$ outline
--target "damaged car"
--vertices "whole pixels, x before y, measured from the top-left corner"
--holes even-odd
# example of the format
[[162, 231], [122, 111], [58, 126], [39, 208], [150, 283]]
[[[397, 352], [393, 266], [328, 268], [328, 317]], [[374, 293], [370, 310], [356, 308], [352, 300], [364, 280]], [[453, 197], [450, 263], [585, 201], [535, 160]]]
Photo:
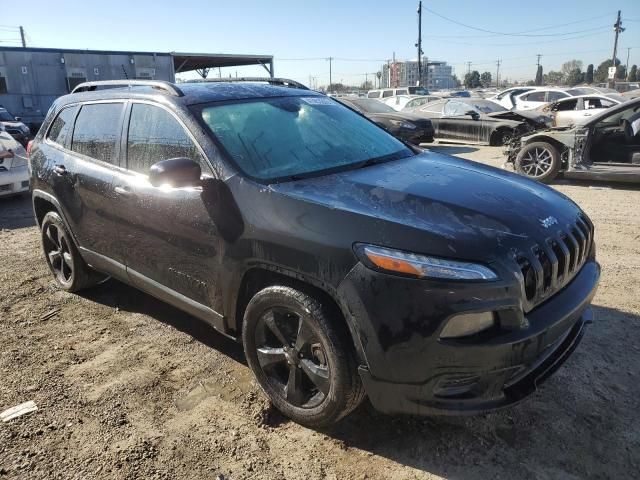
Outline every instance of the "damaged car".
[[627, 100], [620, 95], [595, 95], [591, 94], [566, 98], [560, 100], [543, 106], [536, 109], [541, 115], [546, 115], [552, 117], [552, 126], [557, 127], [568, 126], [583, 123], [593, 116], [610, 107], [623, 103]]
[[606, 109], [591, 117], [586, 122], [570, 127], [564, 127], [542, 130], [512, 141], [506, 149], [507, 163], [512, 164], [517, 172], [530, 178], [543, 182], [549, 182], [560, 174], [568, 178], [629, 182], [640, 183], [640, 99], [635, 99]]
[[353, 110], [318, 92], [269, 78], [262, 82], [230, 80], [185, 83], [133, 80], [82, 83], [55, 101], [30, 150], [33, 207], [45, 260], [58, 287], [70, 293], [93, 287], [109, 289], [109, 275], [175, 306], [242, 344], [247, 363], [261, 388], [278, 410], [301, 424], [318, 427], [334, 424], [354, 410], [366, 396], [379, 411], [417, 415], [478, 413], [510, 406], [532, 394], [575, 350], [592, 318], [590, 303], [600, 282], [592, 222], [579, 206], [551, 188], [506, 171], [408, 145]]
[[435, 139], [456, 142], [484, 144], [495, 146], [503, 145], [514, 136], [519, 136], [538, 128], [544, 128], [550, 125], [551, 118], [536, 112], [521, 112], [511, 111], [492, 101], [476, 98], [453, 98], [428, 103], [408, 111], [424, 118], [430, 119], [435, 130]]
[[434, 128], [431, 121], [415, 114], [403, 111], [399, 112], [395, 110], [390, 106], [376, 100], [368, 98], [346, 97], [335, 99], [358, 112], [388, 131], [393, 135], [402, 140], [417, 145], [424, 143], [431, 143], [434, 139]]
[[24, 147], [26, 146], [31, 137], [31, 130], [27, 125], [23, 123], [21, 117], [16, 117], [5, 108], [0, 105], [0, 122], [4, 127], [5, 131], [10, 135]]

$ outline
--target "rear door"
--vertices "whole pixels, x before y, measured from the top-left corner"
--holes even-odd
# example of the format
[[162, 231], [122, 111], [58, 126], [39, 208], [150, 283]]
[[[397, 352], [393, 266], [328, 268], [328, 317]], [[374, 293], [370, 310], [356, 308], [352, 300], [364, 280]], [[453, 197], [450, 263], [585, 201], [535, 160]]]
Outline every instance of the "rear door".
[[[199, 163], [204, 177], [213, 177], [212, 171], [200, 148], [189, 131], [174, 113], [157, 104], [132, 102], [128, 110], [126, 124], [127, 133], [123, 140], [123, 155], [126, 159], [126, 169], [117, 173], [114, 183], [117, 199], [114, 213], [119, 219], [121, 245], [126, 254], [127, 271], [131, 282], [153, 294], [159, 294], [154, 288], [170, 292], [169, 301], [184, 297], [200, 305], [214, 308], [220, 301], [219, 288], [221, 283], [214, 279], [220, 273], [219, 262], [222, 245], [217, 228], [210, 214], [209, 190], [203, 187], [173, 188], [152, 186], [148, 179], [149, 168], [156, 162], [185, 156]], [[202, 317], [212, 318], [215, 328], [218, 315], [205, 309], [190, 312]], [[190, 309], [184, 302], [180, 307]]]
[[91, 265], [107, 270], [100, 260], [111, 259], [121, 263], [124, 259], [116, 237], [116, 230], [112, 212], [113, 195], [111, 186], [114, 174], [119, 167], [119, 148], [124, 110], [124, 102], [102, 102], [69, 107], [61, 111], [53, 122], [42, 145], [46, 157], [51, 164], [49, 168], [52, 173], [52, 188], [84, 256]]
[[465, 114], [474, 109], [467, 103], [455, 100], [450, 100], [445, 104], [441, 121], [441, 128], [443, 135], [447, 138], [458, 140], [463, 140], [477, 142], [481, 141], [481, 132], [482, 120], [474, 120], [472, 116]]

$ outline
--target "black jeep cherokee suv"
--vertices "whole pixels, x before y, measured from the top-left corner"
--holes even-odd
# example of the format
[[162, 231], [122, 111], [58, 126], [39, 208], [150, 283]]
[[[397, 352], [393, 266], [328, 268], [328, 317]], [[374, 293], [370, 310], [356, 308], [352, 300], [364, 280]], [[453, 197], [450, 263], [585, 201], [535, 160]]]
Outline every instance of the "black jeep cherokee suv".
[[67, 291], [79, 291], [112, 276], [180, 308], [212, 325], [220, 333], [242, 341], [249, 366], [275, 406], [299, 423], [316, 426], [334, 423], [356, 407], [366, 393], [375, 407], [384, 412], [461, 414], [495, 409], [520, 401], [567, 358], [580, 341], [599, 278], [592, 222], [572, 201], [546, 186], [494, 168], [405, 145], [367, 119], [330, 98], [286, 81], [271, 80], [263, 82], [206, 82], [175, 85], [161, 82], [84, 84], [55, 102], [29, 151], [34, 212], [41, 230], [44, 255], [58, 284]]

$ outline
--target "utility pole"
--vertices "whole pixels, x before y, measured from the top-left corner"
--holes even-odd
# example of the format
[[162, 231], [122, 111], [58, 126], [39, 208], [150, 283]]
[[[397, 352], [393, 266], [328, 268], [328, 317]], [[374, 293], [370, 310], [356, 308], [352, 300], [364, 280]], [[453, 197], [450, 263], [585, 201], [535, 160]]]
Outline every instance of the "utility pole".
[[[616, 62], [617, 48], [619, 33], [623, 32], [624, 30], [621, 25], [621, 10], [618, 10], [616, 23], [614, 25], [614, 30], [615, 34], [614, 45], [612, 60], [612, 67], [616, 68]], [[608, 83], [610, 88], [614, 88], [615, 84], [615, 73], [614, 78], [610, 79]]]
[[327, 60], [329, 61], [329, 86], [328, 88], [329, 92], [327, 93], [331, 93], [332, 79], [332, 62], [333, 58], [331, 57], [330, 56]]
[[499, 70], [501, 62], [501, 60], [497, 60], [496, 65], [497, 65], [496, 78], [496, 87], [499, 88]]
[[627, 50], [628, 50], [627, 57], [625, 73], [626, 71], [626, 78], [625, 76], [626, 81], [629, 81], [629, 61], [630, 51], [632, 47], [628, 47]]
[[25, 34], [23, 26], [20, 26], [19, 28], [21, 37], [22, 47], [26, 49], [26, 45]]
[[468, 61], [467, 64], [468, 69], [467, 73], [470, 74], [471, 72], [471, 66], [472, 62], [470, 61]]
[[418, 40], [416, 44], [417, 50], [418, 60], [417, 58], [418, 66], [418, 80], [416, 85], [421, 85], [422, 79], [422, 55], [423, 53], [421, 45], [422, 43], [421, 37], [422, 23], [422, 1], [419, 1], [418, 10], [417, 9], [418, 17]]

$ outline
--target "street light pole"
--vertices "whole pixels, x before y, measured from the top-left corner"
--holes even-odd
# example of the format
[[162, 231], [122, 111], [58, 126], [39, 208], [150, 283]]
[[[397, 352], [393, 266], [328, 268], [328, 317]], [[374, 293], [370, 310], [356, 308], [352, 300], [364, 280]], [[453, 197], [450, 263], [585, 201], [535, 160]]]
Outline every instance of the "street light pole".
[[418, 77], [417, 86], [421, 85], [422, 79], [422, 56], [423, 52], [421, 46], [422, 42], [421, 38], [422, 22], [422, 1], [419, 1], [418, 10], [417, 9], [418, 17], [418, 40], [415, 46], [417, 47], [417, 53], [418, 57], [417, 61], [418, 69]]

